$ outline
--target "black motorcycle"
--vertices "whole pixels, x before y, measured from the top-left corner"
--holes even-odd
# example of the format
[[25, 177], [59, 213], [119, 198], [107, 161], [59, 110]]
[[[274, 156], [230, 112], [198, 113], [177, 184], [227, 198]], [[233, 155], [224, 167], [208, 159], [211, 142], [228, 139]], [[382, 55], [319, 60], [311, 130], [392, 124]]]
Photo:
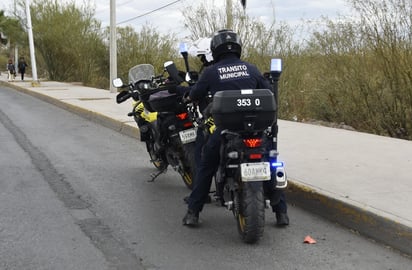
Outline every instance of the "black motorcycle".
[[251, 243], [257, 242], [264, 232], [266, 202], [264, 185], [272, 179], [276, 179], [271, 188], [285, 188], [287, 184], [283, 163], [277, 161], [278, 152], [273, 147], [272, 126], [275, 120], [276, 103], [272, 92], [268, 89], [249, 89], [243, 90], [219, 91], [214, 96], [211, 111], [215, 124], [221, 131], [222, 142], [220, 152], [220, 164], [215, 177], [216, 191], [216, 198], [224, 205], [233, 212], [241, 238], [244, 242]]
[[[195, 149], [196, 129], [188, 113], [187, 105], [182, 100], [182, 96], [175, 93], [170, 93], [170, 89], [182, 82], [171, 81], [171, 76], [167, 77], [163, 74], [155, 77], [154, 68], [151, 64], [141, 64], [133, 67], [129, 70], [129, 84], [124, 85], [121, 79], [118, 78], [112, 81], [115, 87], [128, 88], [127, 91], [120, 92], [117, 96], [117, 103], [121, 103], [132, 97], [134, 101], [133, 104], [133, 110], [128, 115], [133, 116], [139, 128], [141, 141], [145, 142], [147, 151], [154, 166], [158, 169], [157, 173], [151, 175], [150, 181], [154, 181], [157, 176], [166, 171], [169, 165], [180, 174], [185, 185], [190, 189], [192, 188], [195, 172], [195, 162], [194, 153]], [[173, 72], [177, 70], [172, 62], [167, 62], [164, 69]]]
[[265, 208], [275, 204], [280, 200], [280, 192], [275, 192], [270, 201], [266, 194], [268, 189], [281, 190], [287, 188], [287, 180], [283, 162], [278, 161], [277, 140], [277, 81], [280, 75], [280, 70], [266, 74], [267, 78], [272, 83], [273, 89], [253, 89], [222, 91], [216, 92], [204, 115], [202, 123], [199, 127], [203, 129], [206, 137], [219, 129], [221, 137], [220, 161], [215, 178], [215, 199], [232, 211], [236, 220], [238, 231], [242, 240], [247, 243], [257, 242], [263, 234], [265, 221]]

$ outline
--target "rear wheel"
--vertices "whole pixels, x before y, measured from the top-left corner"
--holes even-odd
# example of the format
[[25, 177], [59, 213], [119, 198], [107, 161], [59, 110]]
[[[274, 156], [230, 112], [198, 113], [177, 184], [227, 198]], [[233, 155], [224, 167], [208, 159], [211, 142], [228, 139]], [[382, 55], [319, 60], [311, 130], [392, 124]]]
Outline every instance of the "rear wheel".
[[235, 216], [237, 223], [238, 231], [242, 240], [247, 243], [254, 243], [258, 241], [263, 234], [265, 221], [265, 208], [264, 201], [263, 186], [261, 182], [252, 182], [248, 183], [243, 183], [242, 189], [237, 193], [235, 200]]
[[193, 142], [183, 145], [183, 155], [182, 166], [179, 171], [179, 175], [180, 174], [185, 185], [190, 189], [192, 189], [195, 178], [196, 169], [195, 156], [195, 143]]

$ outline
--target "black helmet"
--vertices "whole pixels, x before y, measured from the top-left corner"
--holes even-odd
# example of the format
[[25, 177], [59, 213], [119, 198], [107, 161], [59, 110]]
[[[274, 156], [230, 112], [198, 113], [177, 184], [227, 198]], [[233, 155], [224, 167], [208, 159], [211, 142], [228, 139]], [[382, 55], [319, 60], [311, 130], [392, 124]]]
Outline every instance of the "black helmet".
[[231, 30], [223, 29], [225, 30], [220, 30], [216, 33], [214, 35], [211, 41], [211, 49], [213, 58], [217, 61], [224, 54], [231, 53], [235, 53], [240, 59], [242, 47], [242, 43], [240, 38], [236, 33]]

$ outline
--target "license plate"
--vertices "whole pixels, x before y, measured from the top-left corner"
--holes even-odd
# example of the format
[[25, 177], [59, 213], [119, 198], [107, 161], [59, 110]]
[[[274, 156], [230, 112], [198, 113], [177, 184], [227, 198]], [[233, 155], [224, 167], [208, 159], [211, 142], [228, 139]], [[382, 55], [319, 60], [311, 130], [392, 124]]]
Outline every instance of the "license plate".
[[241, 166], [241, 174], [242, 180], [243, 182], [256, 181], [265, 181], [270, 180], [271, 174], [270, 167], [270, 163], [268, 162], [259, 162], [257, 163], [242, 163]]
[[182, 143], [185, 144], [195, 141], [196, 137], [196, 130], [195, 128], [191, 128], [191, 129], [184, 130], [179, 132], [179, 135]]

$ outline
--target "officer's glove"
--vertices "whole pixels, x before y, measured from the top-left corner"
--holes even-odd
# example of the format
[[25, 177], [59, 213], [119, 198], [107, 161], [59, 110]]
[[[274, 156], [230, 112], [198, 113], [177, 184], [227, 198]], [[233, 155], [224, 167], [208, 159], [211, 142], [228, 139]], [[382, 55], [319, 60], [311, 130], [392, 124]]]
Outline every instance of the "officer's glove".
[[173, 81], [167, 80], [163, 86], [163, 87], [167, 89], [169, 93], [173, 94], [177, 93], [177, 88], [176, 90], [177, 84]]
[[188, 91], [184, 93], [182, 100], [184, 103], [188, 103], [191, 102], [190, 96], [189, 95], [189, 91]]

